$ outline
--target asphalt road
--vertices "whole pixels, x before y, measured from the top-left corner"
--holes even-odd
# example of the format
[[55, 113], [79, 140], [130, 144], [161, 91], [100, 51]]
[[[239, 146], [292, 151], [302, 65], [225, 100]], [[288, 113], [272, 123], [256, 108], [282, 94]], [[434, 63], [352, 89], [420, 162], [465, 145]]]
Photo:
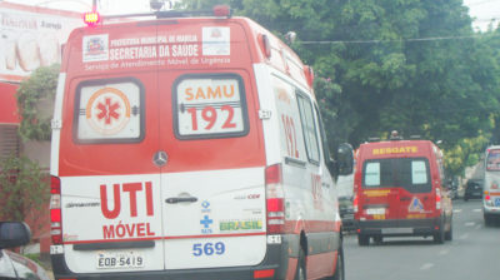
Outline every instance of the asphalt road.
[[431, 236], [426, 239], [421, 237], [409, 238], [385, 238], [383, 244], [375, 245], [372, 241], [368, 247], [358, 247], [356, 235], [347, 235], [344, 240], [346, 279], [351, 280], [460, 280], [495, 280], [500, 279], [500, 225], [498, 221], [494, 227], [485, 227], [481, 207], [481, 202], [478, 198], [465, 202], [461, 199], [453, 201], [454, 210], [453, 223], [453, 240], [441, 245], [434, 244]]

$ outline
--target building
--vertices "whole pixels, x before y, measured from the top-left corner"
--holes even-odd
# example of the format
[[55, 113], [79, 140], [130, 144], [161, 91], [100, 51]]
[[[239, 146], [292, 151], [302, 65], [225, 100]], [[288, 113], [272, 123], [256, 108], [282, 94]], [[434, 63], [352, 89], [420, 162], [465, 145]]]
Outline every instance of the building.
[[[17, 132], [20, 122], [15, 94], [22, 80], [29, 77], [34, 70], [41, 66], [48, 66], [61, 61], [61, 50], [71, 31], [75, 28], [83, 25], [82, 17], [80, 13], [24, 5], [1, 1], [0, 6], [0, 157], [15, 155], [24, 155], [37, 162], [44, 170], [49, 171], [50, 159], [50, 142], [31, 142], [23, 143], [19, 137]], [[40, 243], [34, 246], [34, 251], [49, 252], [50, 239], [48, 210], [48, 206], [37, 221], [28, 221], [33, 231], [33, 239]]]

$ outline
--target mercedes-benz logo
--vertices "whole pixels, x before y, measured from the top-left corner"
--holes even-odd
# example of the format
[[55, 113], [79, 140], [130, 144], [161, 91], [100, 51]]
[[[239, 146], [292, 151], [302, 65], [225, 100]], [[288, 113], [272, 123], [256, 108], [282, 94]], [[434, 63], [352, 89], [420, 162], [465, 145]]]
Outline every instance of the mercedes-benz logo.
[[168, 160], [168, 156], [166, 152], [162, 151], [160, 151], [156, 153], [153, 158], [153, 162], [158, 166], [160, 167], [166, 164]]

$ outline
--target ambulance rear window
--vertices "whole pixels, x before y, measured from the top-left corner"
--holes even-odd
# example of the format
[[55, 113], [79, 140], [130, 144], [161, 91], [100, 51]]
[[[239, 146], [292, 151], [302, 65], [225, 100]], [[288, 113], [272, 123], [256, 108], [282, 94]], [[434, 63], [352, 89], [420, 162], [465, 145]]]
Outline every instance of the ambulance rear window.
[[363, 170], [363, 188], [370, 188], [402, 187], [413, 193], [422, 193], [431, 191], [429, 164], [428, 160], [424, 158], [393, 158], [389, 159], [369, 160], [364, 163]]
[[487, 170], [492, 171], [500, 171], [500, 149], [490, 150], [487, 156]]
[[173, 88], [174, 120], [175, 134], [178, 139], [202, 139], [236, 137], [243, 136], [247, 134], [249, 130], [248, 124], [244, 84], [240, 76], [233, 74], [204, 74], [202, 75], [185, 75], [179, 78], [174, 84]]
[[77, 89], [75, 107], [75, 122], [73, 134], [76, 142], [92, 144], [97, 143], [127, 143], [140, 142], [144, 136], [144, 92], [142, 84], [138, 80], [131, 78], [86, 81], [80, 84]]

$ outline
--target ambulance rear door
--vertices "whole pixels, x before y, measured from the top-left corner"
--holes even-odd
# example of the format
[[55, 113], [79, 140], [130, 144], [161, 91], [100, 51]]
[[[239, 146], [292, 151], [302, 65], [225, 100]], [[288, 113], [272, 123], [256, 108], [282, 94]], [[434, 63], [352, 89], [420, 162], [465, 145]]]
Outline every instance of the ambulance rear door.
[[159, 109], [157, 68], [137, 63], [133, 56], [137, 47], [153, 56], [153, 44], [143, 38], [156, 38], [156, 26], [140, 28], [116, 26], [108, 28], [97, 29], [73, 34], [67, 48], [69, 62], [64, 99], [60, 95], [58, 102], [63, 103], [61, 135], [53, 141], [60, 141], [60, 149], [54, 154], [52, 164], [61, 180], [61, 203], [64, 256], [68, 269], [75, 273], [108, 273], [140, 271], [158, 271], [164, 269], [163, 231], [161, 205], [158, 199], [161, 195], [159, 163], [162, 159], [159, 142]]
[[182, 22], [158, 33], [166, 32], [179, 43], [170, 43], [170, 58], [166, 60], [167, 65], [159, 73], [160, 105], [160, 150], [165, 152], [168, 160], [161, 168], [163, 226], [165, 234], [165, 266], [167, 270], [244, 266], [257, 265], [264, 260], [267, 247], [266, 237], [265, 160], [261, 121], [258, 117], [257, 101], [251, 70], [250, 52], [243, 28], [238, 23], [212, 22], [202, 24]]

